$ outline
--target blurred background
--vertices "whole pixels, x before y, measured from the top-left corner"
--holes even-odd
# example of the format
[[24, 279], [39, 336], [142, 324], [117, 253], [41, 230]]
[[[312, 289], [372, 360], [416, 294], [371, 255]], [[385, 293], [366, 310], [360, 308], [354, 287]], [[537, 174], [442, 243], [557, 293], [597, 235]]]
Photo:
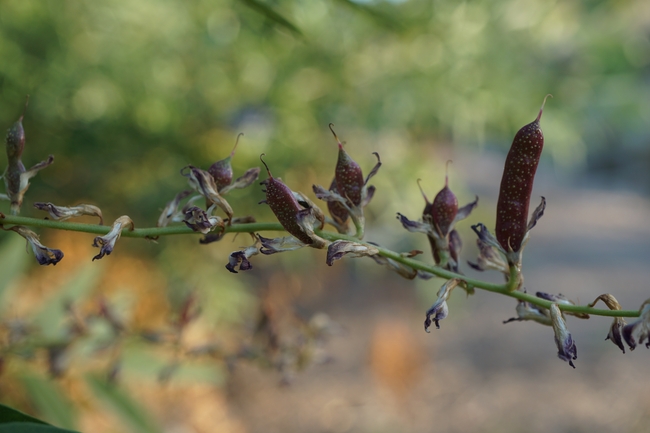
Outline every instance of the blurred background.
[[[137, 0], [83, 1], [3, 0], [0, 4], [0, 127], [7, 128], [21, 115], [26, 94], [31, 97], [24, 121], [27, 139], [23, 162], [29, 167], [53, 153], [56, 162], [33, 179], [21, 215], [42, 217], [31, 203], [98, 204], [108, 222], [127, 213], [138, 227], [153, 227], [163, 206], [188, 185], [178, 171], [188, 163], [204, 168], [229, 154], [240, 131], [244, 134], [232, 163], [236, 177], [258, 163], [262, 151], [274, 175], [307, 194], [312, 183], [330, 186], [338, 149], [326, 125], [332, 121], [351, 156], [368, 172], [378, 151], [385, 165], [372, 181], [378, 192], [367, 210], [367, 239], [399, 251], [428, 250], [427, 240], [403, 230], [394, 215], [399, 211], [416, 220], [424, 205], [416, 179], [431, 199], [444, 184], [445, 162], [450, 159], [450, 185], [463, 205], [479, 194], [480, 206], [460, 227], [466, 260], [477, 256], [470, 225], [481, 221], [491, 228], [504, 158], [516, 130], [533, 120], [546, 93], [551, 93], [541, 122], [547, 139], [533, 194], [546, 196], [549, 205], [527, 248], [524, 264], [527, 290], [560, 293], [586, 304], [602, 293], [612, 292], [626, 309], [637, 309], [649, 295], [650, 217], [650, 3], [645, 0], [486, 0], [480, 1], [362, 0]], [[650, 421], [649, 354], [643, 347], [625, 355], [605, 340], [610, 319], [568, 320], [580, 354], [574, 370], [557, 358], [551, 329], [529, 323], [500, 324], [514, 315], [515, 301], [482, 292], [466, 299], [460, 291], [451, 296], [450, 315], [430, 336], [422, 331], [424, 315], [442, 281], [406, 281], [366, 260], [345, 260], [327, 268], [323, 253], [315, 250], [252, 258], [254, 270], [234, 275], [224, 268], [229, 253], [251, 242], [246, 234], [201, 246], [196, 236], [169, 237], [152, 242], [122, 238], [111, 256], [93, 263], [92, 235], [42, 230], [43, 243], [66, 253], [57, 267], [38, 267], [16, 234], [0, 233], [1, 402], [61, 426], [88, 432], [462, 432], [645, 432]], [[258, 221], [273, 221], [259, 186], [255, 185], [227, 196], [237, 216], [254, 215]], [[463, 266], [466, 273], [499, 282], [499, 275], [479, 275]]]

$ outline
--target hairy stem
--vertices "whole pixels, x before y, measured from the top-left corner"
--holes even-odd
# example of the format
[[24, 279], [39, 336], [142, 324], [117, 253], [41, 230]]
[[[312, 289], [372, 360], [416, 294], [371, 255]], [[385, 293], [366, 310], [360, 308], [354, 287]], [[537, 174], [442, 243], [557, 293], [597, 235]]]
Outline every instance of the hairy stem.
[[[456, 278], [466, 282], [469, 286], [515, 298], [524, 301], [546, 308], [550, 308], [552, 302], [517, 290], [513, 290], [513, 286], [520, 282], [515, 268], [506, 284], [497, 284], [475, 279], [449, 271], [438, 266], [431, 265], [403, 256], [399, 253], [380, 246], [372, 245], [379, 250], [379, 254], [418, 270], [428, 272], [444, 279]], [[58, 221], [0, 214], [0, 224], [19, 225], [82, 232], [100, 235], [106, 235], [110, 230], [110, 226]], [[188, 227], [180, 226], [141, 228], [137, 228], [131, 231], [125, 229], [122, 233], [123, 237], [143, 238], [172, 235], [198, 234]], [[606, 310], [585, 306], [560, 304], [559, 308], [564, 311], [611, 317], [639, 317], [639, 311], [633, 310]], [[225, 233], [253, 233], [263, 231], [285, 231], [280, 223], [250, 223], [246, 224], [234, 224], [225, 228]], [[365, 244], [356, 237], [328, 231], [315, 230], [317, 235], [329, 241], [342, 240]]]

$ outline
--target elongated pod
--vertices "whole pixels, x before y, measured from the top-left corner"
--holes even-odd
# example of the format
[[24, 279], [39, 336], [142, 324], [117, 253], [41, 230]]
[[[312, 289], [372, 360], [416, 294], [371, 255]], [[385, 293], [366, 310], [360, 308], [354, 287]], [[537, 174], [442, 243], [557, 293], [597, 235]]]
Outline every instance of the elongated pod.
[[543, 148], [544, 138], [540, 125], [540, 121], [546, 99], [552, 95], [547, 95], [536, 119], [519, 130], [514, 139], [506, 160], [501, 183], [497, 207], [496, 228], [496, 235], [497, 239], [504, 249], [516, 252], [520, 250], [526, 231], [530, 200], [533, 187], [534, 178]]

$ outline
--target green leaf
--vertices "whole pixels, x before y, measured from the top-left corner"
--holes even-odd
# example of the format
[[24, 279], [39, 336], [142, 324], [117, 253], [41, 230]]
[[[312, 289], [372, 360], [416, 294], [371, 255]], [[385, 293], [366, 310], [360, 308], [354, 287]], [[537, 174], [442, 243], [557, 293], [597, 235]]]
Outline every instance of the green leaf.
[[268, 5], [258, 0], [241, 0], [245, 5], [259, 13], [264, 16], [268, 19], [291, 31], [293, 33], [299, 36], [303, 36], [303, 34], [294, 24]]
[[58, 387], [51, 381], [35, 375], [23, 375], [21, 380], [31, 400], [38, 411], [46, 419], [54, 424], [67, 428], [76, 428], [76, 416], [73, 404]]
[[74, 431], [60, 428], [44, 424], [33, 423], [29, 422], [12, 422], [5, 424], [0, 424], [0, 433], [79, 433]]
[[39, 420], [10, 407], [0, 404], [0, 424], [18, 422], [25, 422], [47, 424], [43, 421]]
[[4, 241], [0, 246], [0, 274], [2, 277], [0, 280], [0, 302], [4, 305], [8, 305], [2, 299], [7, 286], [17, 277], [24, 273], [27, 268], [30, 259], [30, 255], [25, 250], [26, 243], [24, 239], [17, 235], [5, 237]]
[[91, 375], [86, 377], [86, 379], [95, 396], [108, 405], [124, 424], [129, 426], [131, 431], [135, 433], [157, 433], [162, 432], [160, 428], [156, 426], [152, 419], [125, 391], [101, 378]]

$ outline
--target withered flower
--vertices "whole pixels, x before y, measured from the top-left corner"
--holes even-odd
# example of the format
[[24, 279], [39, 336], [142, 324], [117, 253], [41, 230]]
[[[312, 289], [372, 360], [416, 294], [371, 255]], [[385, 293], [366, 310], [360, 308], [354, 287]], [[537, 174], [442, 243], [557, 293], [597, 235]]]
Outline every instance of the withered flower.
[[187, 190], [178, 193], [172, 200], [167, 203], [160, 216], [157, 223], [157, 227], [166, 227], [170, 222], [175, 221], [180, 221], [182, 218], [181, 214], [178, 210], [181, 201], [191, 194], [191, 191]]
[[83, 216], [97, 216], [99, 219], [99, 225], [103, 225], [103, 218], [101, 210], [94, 205], [82, 204], [76, 206], [70, 207], [57, 206], [51, 203], [37, 202], [33, 204], [35, 208], [48, 212], [50, 216], [53, 220], [64, 221], [71, 218]]
[[437, 299], [429, 310], [427, 310], [424, 325], [425, 330], [428, 334], [432, 322], [435, 323], [436, 328], [440, 330], [439, 321], [446, 318], [448, 315], [448, 309], [447, 300], [453, 289], [461, 283], [461, 279], [449, 279], [445, 284], [442, 285], [437, 294]]
[[504, 324], [516, 321], [527, 321], [531, 320], [544, 325], [552, 326], [552, 322], [549, 310], [545, 308], [520, 300], [516, 306], [517, 317], [503, 321]]
[[252, 269], [252, 265], [248, 259], [253, 256], [259, 254], [262, 246], [261, 236], [251, 235], [255, 240], [254, 244], [245, 248], [242, 250], [231, 253], [229, 257], [229, 261], [226, 267], [231, 273], [238, 273], [237, 269], [240, 271], [246, 271]]
[[[547, 300], [560, 305], [575, 305], [574, 301], [567, 299], [563, 294], [551, 294], [543, 292], [536, 292], [536, 297]], [[585, 313], [566, 311], [564, 311], [563, 314], [570, 315], [583, 319], [589, 319], [589, 315]]]
[[[647, 299], [642, 305], [640, 309], [640, 316], [638, 319], [622, 328], [622, 334], [624, 339], [630, 348], [630, 350], [634, 350], [638, 344], [643, 344], [645, 340], [647, 340], [645, 344], [646, 348], [650, 348], [650, 299]], [[634, 333], [637, 333], [637, 339], [634, 338]]]
[[129, 231], [135, 228], [132, 220], [128, 216], [124, 215], [116, 219], [109, 233], [104, 236], [99, 236], [94, 239], [92, 246], [96, 247], [100, 247], [100, 251], [98, 255], [94, 256], [92, 260], [100, 259], [107, 255], [111, 254], [117, 241], [120, 237], [123, 229], [129, 227]]
[[[208, 201], [210, 205], [215, 204], [225, 212], [228, 218], [229, 224], [233, 216], [233, 211], [229, 204], [220, 194], [214, 179], [208, 172], [200, 169], [191, 165], [189, 165], [181, 169], [181, 175], [188, 178], [188, 182], [193, 189], [205, 197]], [[185, 171], [187, 168], [189, 171]]]
[[577, 359], [577, 349], [574, 341], [566, 326], [566, 323], [557, 304], [551, 304], [550, 315], [555, 336], [555, 342], [558, 349], [558, 357], [563, 360], [569, 363], [571, 367], [576, 368], [572, 361]]
[[6, 230], [10, 230], [16, 232], [27, 240], [28, 245], [32, 250], [39, 264], [44, 265], [55, 265], [64, 258], [64, 254], [61, 250], [48, 248], [41, 243], [37, 234], [23, 226], [14, 226]]
[[331, 243], [328, 248], [326, 263], [330, 266], [332, 266], [334, 261], [342, 259], [346, 255], [353, 257], [367, 257], [376, 255], [380, 252], [376, 247], [359, 243], [343, 240], [338, 240]]
[[615, 317], [613, 321], [607, 336], [605, 340], [609, 340], [611, 341], [625, 353], [625, 348], [623, 344], [622, 334], [623, 330], [626, 325], [625, 320], [621, 317]]
[[215, 205], [213, 205], [206, 211], [196, 206], [191, 206], [184, 208], [183, 212], [185, 217], [184, 222], [186, 225], [194, 231], [206, 234], [218, 227], [224, 228], [224, 221], [219, 217], [210, 215]]
[[53, 163], [54, 158], [51, 154], [47, 160], [41, 162], [26, 170], [24, 165], [19, 159], [15, 161], [11, 160], [3, 175], [5, 184], [6, 194], [0, 196], [0, 198], [11, 200], [11, 210], [13, 214], [18, 214], [23, 201], [24, 196], [30, 185], [29, 180], [36, 176], [39, 171], [47, 167]]

